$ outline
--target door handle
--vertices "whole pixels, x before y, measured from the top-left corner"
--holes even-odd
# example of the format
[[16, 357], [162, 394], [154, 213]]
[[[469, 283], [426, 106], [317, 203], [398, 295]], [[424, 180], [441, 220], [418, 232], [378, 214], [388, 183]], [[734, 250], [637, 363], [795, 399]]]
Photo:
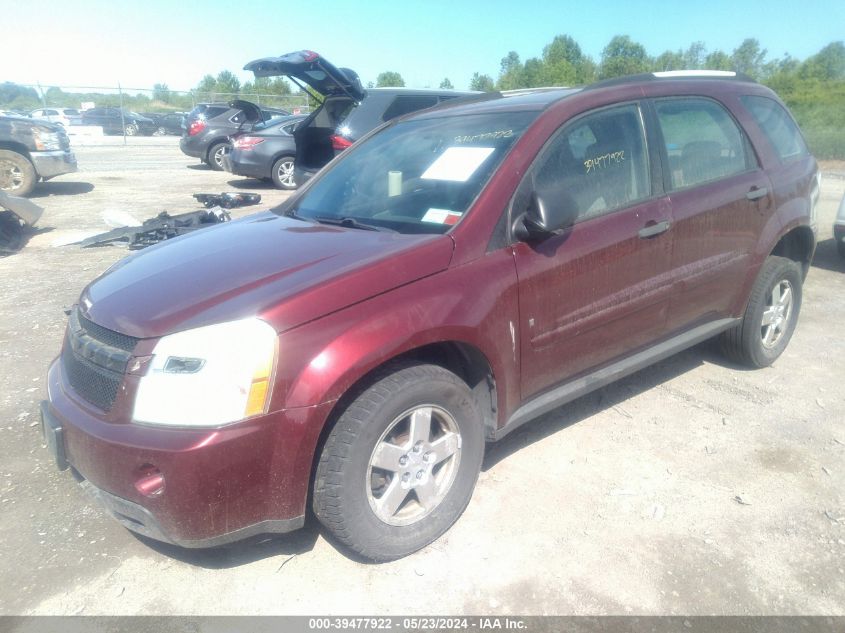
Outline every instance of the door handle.
[[761, 187], [759, 188], [755, 186], [746, 194], [746, 198], [750, 201], [754, 201], [762, 198], [768, 195], [768, 189], [765, 187]]
[[670, 221], [661, 221], [661, 222], [650, 224], [639, 230], [638, 234], [640, 238], [644, 238], [645, 239], [657, 236], [667, 231], [670, 227]]

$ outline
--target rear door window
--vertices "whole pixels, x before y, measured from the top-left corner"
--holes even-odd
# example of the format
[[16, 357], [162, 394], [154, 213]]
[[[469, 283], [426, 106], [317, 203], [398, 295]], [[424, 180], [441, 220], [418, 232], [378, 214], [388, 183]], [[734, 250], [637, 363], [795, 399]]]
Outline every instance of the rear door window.
[[385, 111], [382, 117], [382, 121], [387, 121], [402, 115], [436, 105], [438, 101], [437, 95], [402, 95], [396, 97]]
[[787, 111], [778, 103], [774, 100], [766, 97], [749, 95], [740, 97], [741, 102], [746, 107], [771, 143], [782, 160], [787, 160], [805, 155], [808, 151], [798, 127]]
[[712, 100], [701, 98], [671, 98], [654, 101], [660, 127], [662, 132], [669, 163], [671, 190], [684, 189], [746, 171], [752, 163], [743, 134], [734, 120], [724, 107]]
[[578, 221], [623, 208], [651, 196], [650, 174], [643, 124], [639, 106], [632, 104], [603, 110], [582, 117], [566, 126], [561, 133], [548, 144], [534, 168], [533, 183], [535, 190], [547, 200], [576, 209]]

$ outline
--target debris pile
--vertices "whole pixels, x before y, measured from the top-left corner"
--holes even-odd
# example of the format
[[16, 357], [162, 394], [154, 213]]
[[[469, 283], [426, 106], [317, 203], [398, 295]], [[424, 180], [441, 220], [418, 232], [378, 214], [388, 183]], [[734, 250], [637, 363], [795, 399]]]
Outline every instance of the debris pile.
[[25, 244], [27, 228], [34, 226], [43, 213], [43, 208], [26, 199], [9, 195], [0, 189], [0, 256], [16, 252]]
[[258, 204], [262, 197], [257, 193], [233, 193], [226, 192], [218, 194], [199, 193], [193, 195], [206, 209], [175, 215], [171, 215], [166, 211], [135, 226], [123, 226], [85, 239], [76, 243], [83, 247], [105, 246], [114, 244], [127, 246], [131, 250], [141, 249], [165, 240], [230, 220], [231, 216], [228, 210], [237, 207]]

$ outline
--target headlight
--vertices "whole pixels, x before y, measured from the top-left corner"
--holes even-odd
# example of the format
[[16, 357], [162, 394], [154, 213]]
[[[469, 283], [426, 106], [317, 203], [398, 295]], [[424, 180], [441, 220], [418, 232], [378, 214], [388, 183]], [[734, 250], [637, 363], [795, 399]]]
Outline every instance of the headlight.
[[41, 151], [50, 150], [61, 150], [61, 144], [58, 133], [49, 131], [37, 127], [33, 129], [33, 135], [36, 149]]
[[258, 319], [252, 318], [193, 329], [163, 337], [156, 345], [148, 371], [140, 380], [134, 407], [133, 421], [142, 423], [181, 426], [219, 426], [266, 412], [271, 390], [270, 383], [276, 356], [277, 337], [272, 327]]

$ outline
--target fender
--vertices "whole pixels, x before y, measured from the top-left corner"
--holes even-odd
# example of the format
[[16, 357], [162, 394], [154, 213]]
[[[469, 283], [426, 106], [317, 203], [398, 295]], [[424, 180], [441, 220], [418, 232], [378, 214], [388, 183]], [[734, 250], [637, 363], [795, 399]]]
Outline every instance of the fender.
[[497, 395], [498, 425], [506, 418], [505, 412], [517, 406], [519, 397], [518, 298], [516, 271], [510, 249], [501, 249], [466, 265], [455, 267], [382, 294], [281, 334], [279, 340], [279, 361], [270, 410], [312, 406], [340, 399], [353, 385], [372, 371], [399, 356], [432, 343], [455, 342], [470, 346], [486, 358], [496, 383]]

